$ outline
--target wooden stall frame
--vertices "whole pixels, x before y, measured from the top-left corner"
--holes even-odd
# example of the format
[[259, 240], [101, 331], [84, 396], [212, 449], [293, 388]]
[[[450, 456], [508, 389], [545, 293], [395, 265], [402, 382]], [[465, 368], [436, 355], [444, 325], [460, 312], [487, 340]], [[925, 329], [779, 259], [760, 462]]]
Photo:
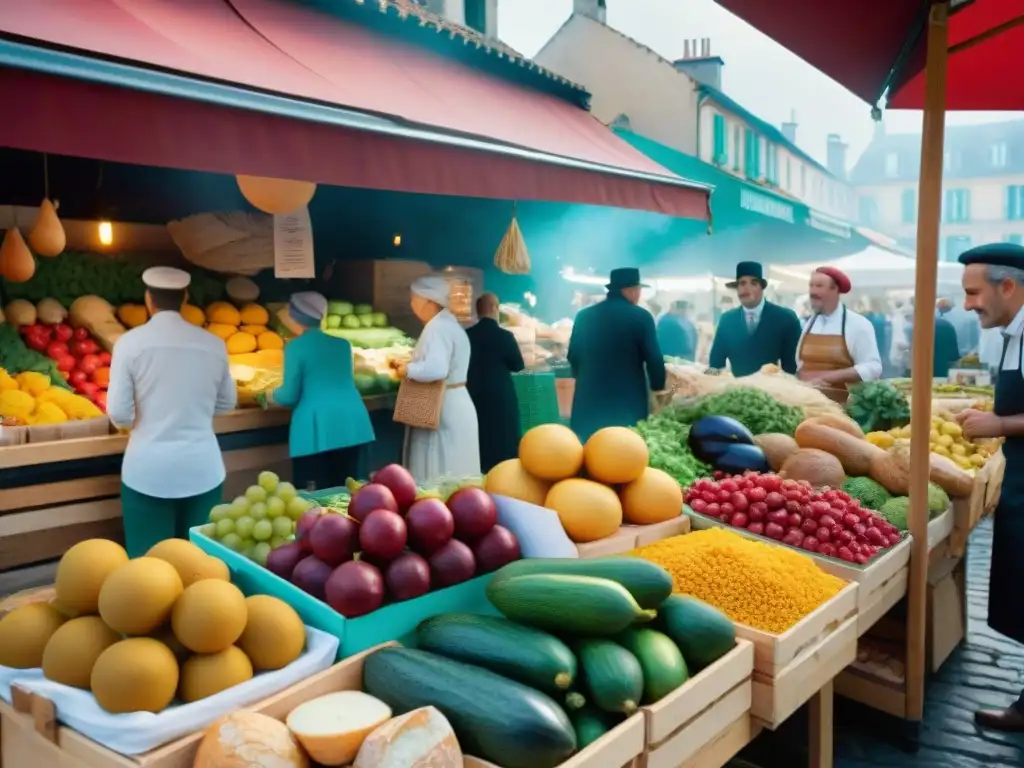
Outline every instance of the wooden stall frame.
[[674, 536], [688, 533], [692, 527], [688, 515], [682, 514], [678, 518], [655, 524], [643, 526], [624, 524], [616, 534], [596, 541], [577, 545], [578, 558], [589, 559], [624, 554], [643, 546]]

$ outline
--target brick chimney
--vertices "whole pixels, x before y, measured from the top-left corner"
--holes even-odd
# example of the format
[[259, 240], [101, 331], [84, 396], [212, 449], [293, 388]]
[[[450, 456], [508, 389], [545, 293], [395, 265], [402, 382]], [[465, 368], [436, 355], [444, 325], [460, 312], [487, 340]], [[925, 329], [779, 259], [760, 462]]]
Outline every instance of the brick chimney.
[[606, 4], [606, 0], [574, 0], [574, 5], [573, 10], [574, 14], [585, 16], [603, 24], [607, 23], [606, 17], [607, 11]]
[[791, 143], [795, 145], [796, 143], [796, 133], [798, 124], [797, 123], [795, 110], [791, 110], [791, 116], [789, 122], [782, 123], [781, 130], [786, 139]]
[[839, 134], [829, 134], [827, 137], [827, 159], [826, 166], [831, 173], [838, 178], [843, 180], [847, 179], [846, 156], [848, 145], [844, 143]]
[[684, 57], [673, 62], [674, 67], [679, 71], [687, 75], [700, 84], [709, 86], [717, 90], [721, 90], [721, 73], [725, 62], [719, 57], [711, 54], [711, 38], [684, 40]]

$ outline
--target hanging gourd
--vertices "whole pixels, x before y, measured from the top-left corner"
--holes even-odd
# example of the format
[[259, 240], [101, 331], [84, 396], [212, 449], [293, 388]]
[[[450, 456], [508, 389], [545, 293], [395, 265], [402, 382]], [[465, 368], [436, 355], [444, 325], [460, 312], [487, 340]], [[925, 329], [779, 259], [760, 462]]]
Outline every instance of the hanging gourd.
[[318, 186], [312, 182], [253, 176], [239, 175], [235, 178], [245, 199], [257, 209], [270, 214], [288, 214], [309, 204]]
[[55, 257], [64, 251], [66, 244], [66, 235], [62, 224], [57, 214], [56, 206], [47, 198], [42, 201], [36, 220], [28, 236], [28, 243], [36, 254], [45, 257]]
[[511, 221], [496, 251], [494, 258], [494, 264], [497, 269], [507, 274], [517, 274], [521, 275], [528, 274], [531, 268], [531, 263], [527, 247], [518, 223], [513, 206], [513, 213]]
[[18, 228], [15, 226], [8, 229], [0, 246], [0, 276], [12, 283], [25, 283], [34, 275], [36, 266], [35, 261]]

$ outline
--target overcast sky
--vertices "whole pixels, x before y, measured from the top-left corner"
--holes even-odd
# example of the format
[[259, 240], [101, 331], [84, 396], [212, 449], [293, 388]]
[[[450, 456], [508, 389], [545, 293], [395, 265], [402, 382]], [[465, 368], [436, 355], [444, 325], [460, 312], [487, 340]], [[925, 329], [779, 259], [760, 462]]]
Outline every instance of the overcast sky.
[[[777, 125], [788, 120], [791, 110], [795, 110], [798, 124], [797, 141], [802, 148], [824, 164], [827, 134], [838, 133], [849, 143], [848, 164], [852, 165], [871, 139], [873, 128], [869, 106], [838, 84], [710, 0], [608, 0], [608, 24], [670, 59], [681, 58], [684, 39], [711, 37], [713, 54], [724, 58], [723, 90], [759, 117]], [[573, 0], [499, 0], [499, 36], [516, 50], [533, 57], [572, 12]], [[920, 112], [896, 111], [888, 113], [884, 122], [889, 132], [921, 132]], [[1024, 113], [953, 113], [948, 124], [966, 124], [1024, 117]]]

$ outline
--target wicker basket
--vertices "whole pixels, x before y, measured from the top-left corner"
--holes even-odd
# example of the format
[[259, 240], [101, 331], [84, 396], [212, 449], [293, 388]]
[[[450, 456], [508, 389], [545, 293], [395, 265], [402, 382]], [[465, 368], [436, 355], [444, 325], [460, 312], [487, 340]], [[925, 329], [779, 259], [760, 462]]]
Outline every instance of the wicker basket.
[[393, 415], [393, 421], [414, 428], [433, 430], [439, 429], [442, 408], [446, 391], [446, 385], [444, 380], [432, 382], [420, 382], [405, 377], [399, 388]]

